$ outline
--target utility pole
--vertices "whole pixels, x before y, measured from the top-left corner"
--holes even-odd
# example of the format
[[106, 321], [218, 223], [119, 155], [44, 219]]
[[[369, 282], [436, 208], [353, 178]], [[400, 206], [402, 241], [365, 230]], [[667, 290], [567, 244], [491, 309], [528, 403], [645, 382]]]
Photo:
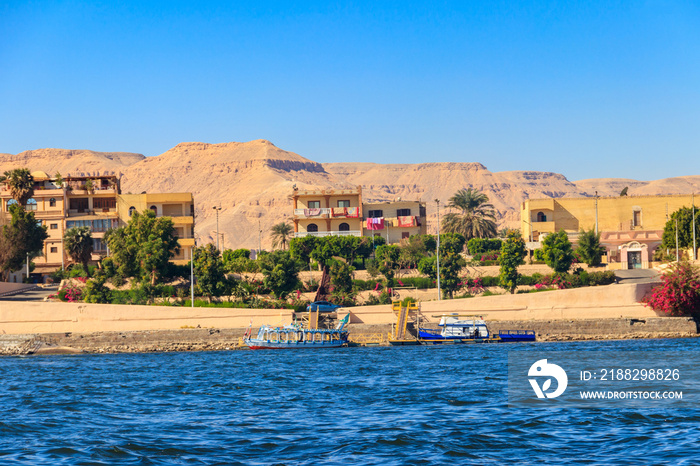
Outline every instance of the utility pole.
[[190, 269], [191, 275], [191, 281], [190, 279], [191, 287], [191, 307], [194, 308], [194, 283], [193, 264], [194, 260], [193, 256], [194, 250], [196, 246], [196, 239], [193, 246], [190, 249], [190, 253], [191, 271]]
[[438, 300], [441, 300], [440, 273], [440, 221], [439, 208], [440, 200], [435, 198], [435, 200], [437, 207], [437, 280]]
[[597, 237], [599, 229], [598, 216], [598, 194], [596, 190], [595, 192], [595, 233]]
[[693, 261], [697, 260], [696, 237], [696, 228], [695, 215], [694, 196], [694, 192], [692, 195], [692, 214], [693, 236]]
[[260, 220], [258, 221], [259, 227], [259, 247], [258, 254], [260, 253], [262, 249], [261, 244], [262, 231], [261, 226]]
[[219, 213], [222, 209], [223, 208], [219, 207], [214, 206], [213, 208], [216, 212], [216, 244], [217, 250], [221, 250], [219, 248]]
[[678, 217], [677, 215], [675, 222], [675, 227], [676, 231], [675, 232], [676, 236], [675, 241], [676, 239], [676, 262], [679, 262], [679, 256], [678, 237]]

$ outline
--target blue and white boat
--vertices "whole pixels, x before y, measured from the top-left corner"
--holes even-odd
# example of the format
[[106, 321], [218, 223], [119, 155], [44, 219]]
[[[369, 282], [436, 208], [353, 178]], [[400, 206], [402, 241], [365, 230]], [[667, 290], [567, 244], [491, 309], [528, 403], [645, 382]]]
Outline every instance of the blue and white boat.
[[349, 319], [349, 314], [339, 322], [335, 329], [313, 329], [303, 328], [298, 324], [293, 324], [282, 327], [273, 327], [268, 325], [264, 325], [260, 328], [256, 337], [253, 339], [250, 333], [251, 327], [244, 338], [245, 344], [251, 349], [303, 349], [336, 348], [347, 345], [348, 341], [348, 332], [343, 330]]
[[427, 343], [447, 341], [456, 342], [460, 342], [469, 340], [478, 341], [490, 340], [489, 330], [484, 321], [480, 316], [462, 316], [455, 314], [450, 315], [443, 315], [440, 319], [437, 329], [433, 329], [419, 328], [419, 339]]

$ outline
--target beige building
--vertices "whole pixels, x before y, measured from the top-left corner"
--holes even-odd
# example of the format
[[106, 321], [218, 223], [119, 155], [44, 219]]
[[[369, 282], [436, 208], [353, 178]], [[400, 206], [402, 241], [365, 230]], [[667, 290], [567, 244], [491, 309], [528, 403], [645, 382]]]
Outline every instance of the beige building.
[[303, 237], [308, 235], [317, 236], [337, 236], [341, 235], [362, 236], [362, 191], [360, 187], [353, 190], [336, 190], [332, 189], [322, 190], [294, 190], [292, 196], [294, 207], [293, 218], [295, 237]]
[[145, 194], [122, 194], [117, 197], [117, 209], [120, 227], [126, 225], [134, 211], [141, 213], [149, 209], [155, 213], [157, 217], [171, 217], [177, 235], [180, 248], [179, 252], [171, 261], [182, 266], [189, 261], [195, 244], [194, 227], [194, 202], [192, 193], [150, 193]]
[[533, 199], [523, 202], [521, 206], [521, 231], [525, 240], [531, 242], [530, 247], [537, 248], [546, 234], [562, 230], [567, 232], [572, 242], [576, 242], [580, 230], [597, 230], [601, 235], [601, 243], [606, 249], [605, 261], [615, 268], [648, 268], [657, 247], [661, 244], [663, 231], [666, 223], [672, 213], [683, 207], [690, 207], [694, 201], [693, 195], [660, 195], [656, 196], [629, 196], [544, 199]]
[[[33, 211], [38, 221], [47, 228], [48, 237], [44, 244], [42, 255], [31, 260], [36, 265], [33, 273], [38, 275], [52, 272], [72, 262], [64, 251], [62, 239], [66, 230], [73, 227], [90, 227], [93, 239], [93, 251], [92, 260], [98, 260], [107, 254], [107, 247], [103, 239], [105, 232], [109, 229], [125, 225], [129, 217], [129, 210], [132, 206], [140, 211], [150, 208], [154, 210], [158, 216], [172, 216], [181, 248], [180, 254], [174, 260], [183, 263], [188, 260], [194, 241], [193, 228], [194, 224], [193, 201], [191, 193], [125, 195], [120, 194], [119, 181], [115, 174], [75, 175], [66, 175], [61, 184], [57, 179], [41, 171], [31, 172], [34, 179], [34, 194], [25, 207], [28, 211]], [[10, 195], [9, 188], [3, 184], [0, 188], [0, 214], [6, 219], [10, 219], [9, 206], [16, 202]]]
[[[367, 203], [362, 206], [365, 213], [364, 226], [364, 236], [383, 236], [387, 241], [387, 243], [399, 243], [402, 239], [406, 239], [413, 235], [422, 234], [427, 234], [426, 209], [425, 203], [418, 201], [402, 201], [398, 200], [393, 202], [371, 203]], [[376, 229], [376, 225], [372, 223], [372, 219], [383, 219], [382, 228]]]
[[294, 237], [315, 236], [339, 236], [343, 235], [362, 236], [382, 236], [390, 243], [397, 243], [402, 239], [412, 235], [426, 233], [426, 211], [424, 203], [417, 201], [403, 201], [376, 203], [362, 203], [362, 188], [358, 186], [355, 190], [294, 190], [292, 197], [294, 205], [293, 217], [294, 229]]

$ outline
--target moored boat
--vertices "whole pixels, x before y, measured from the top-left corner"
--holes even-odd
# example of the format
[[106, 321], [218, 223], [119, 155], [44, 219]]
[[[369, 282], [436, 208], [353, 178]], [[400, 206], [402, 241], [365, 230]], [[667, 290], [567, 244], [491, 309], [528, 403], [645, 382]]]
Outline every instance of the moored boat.
[[297, 324], [292, 324], [281, 327], [275, 327], [267, 325], [261, 326], [256, 337], [254, 339], [251, 334], [252, 329], [251, 327], [244, 338], [245, 344], [251, 349], [303, 349], [336, 348], [347, 345], [348, 339], [348, 332], [343, 330], [349, 319], [349, 314], [343, 319], [342, 319], [334, 329], [309, 329]]

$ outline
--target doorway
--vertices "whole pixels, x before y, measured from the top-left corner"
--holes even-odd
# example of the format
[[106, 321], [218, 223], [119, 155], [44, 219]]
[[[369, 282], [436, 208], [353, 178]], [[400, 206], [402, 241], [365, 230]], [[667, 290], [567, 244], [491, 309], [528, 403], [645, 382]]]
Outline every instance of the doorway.
[[642, 264], [641, 251], [627, 251], [628, 261], [628, 269], [642, 269]]

